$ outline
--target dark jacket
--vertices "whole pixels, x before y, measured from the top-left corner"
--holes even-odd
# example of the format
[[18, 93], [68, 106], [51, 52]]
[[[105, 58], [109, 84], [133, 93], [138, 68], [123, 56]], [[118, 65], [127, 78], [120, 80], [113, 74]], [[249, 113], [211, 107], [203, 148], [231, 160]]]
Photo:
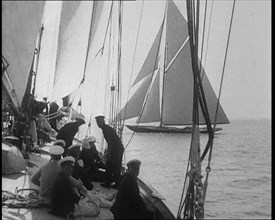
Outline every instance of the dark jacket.
[[137, 179], [133, 175], [126, 173], [122, 180], [121, 180], [116, 198], [115, 202], [111, 209], [115, 219], [147, 219], [149, 218], [149, 214], [147, 210], [146, 206], [142, 198], [139, 193], [139, 188], [137, 183]]
[[97, 169], [96, 168], [96, 163], [95, 163], [96, 161], [100, 162], [100, 157], [96, 149], [95, 148], [94, 146], [93, 148], [87, 149], [83, 148], [80, 154], [79, 159], [83, 160], [84, 166], [84, 168], [91, 168], [93, 170]]
[[69, 212], [74, 212], [74, 204], [78, 203], [78, 202], [80, 198], [77, 194], [74, 193], [73, 187], [67, 176], [62, 172], [60, 172], [54, 184], [52, 192], [51, 203], [52, 204], [51, 209], [51, 213], [58, 216], [62, 217], [66, 217]]
[[82, 167], [77, 163], [79, 162], [76, 162], [73, 169], [72, 173], [72, 177], [74, 177], [76, 179], [81, 179], [81, 180], [83, 184], [88, 190], [92, 190], [93, 189], [93, 185], [87, 173], [87, 172], [84, 167]]
[[108, 125], [105, 124], [101, 129], [102, 129], [104, 137], [108, 145], [107, 152], [107, 160], [108, 160], [112, 163], [121, 163], [121, 161], [124, 149], [121, 141], [119, 137], [116, 133], [115, 130]]
[[79, 127], [76, 122], [70, 122], [66, 124], [59, 130], [59, 131], [56, 137], [56, 139], [61, 139], [65, 141], [66, 143], [65, 147], [64, 148], [64, 152], [63, 156], [67, 154], [67, 149], [72, 145], [74, 137], [78, 131], [78, 127]]

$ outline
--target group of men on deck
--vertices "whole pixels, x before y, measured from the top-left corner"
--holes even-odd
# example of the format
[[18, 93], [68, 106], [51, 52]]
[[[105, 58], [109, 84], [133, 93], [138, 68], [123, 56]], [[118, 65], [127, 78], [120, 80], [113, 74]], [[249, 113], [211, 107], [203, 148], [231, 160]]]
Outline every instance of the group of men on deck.
[[[40, 197], [46, 204], [51, 206], [51, 213], [58, 216], [69, 218], [73, 218], [75, 206], [80, 200], [81, 196], [88, 197], [88, 192], [93, 192], [89, 202], [94, 203], [94, 216], [99, 215], [99, 209], [98, 204], [102, 203], [104, 207], [110, 207], [115, 219], [119, 219], [123, 218], [127, 219], [132, 218], [149, 218], [150, 216], [145, 204], [139, 194], [139, 190], [136, 179], [139, 173], [140, 161], [135, 159], [127, 163], [128, 171], [121, 177], [121, 168], [124, 149], [123, 145], [115, 130], [105, 123], [104, 116], [98, 116], [95, 118], [99, 128], [101, 128], [105, 139], [108, 145], [106, 153], [106, 162], [102, 163], [95, 146], [96, 139], [92, 136], [85, 139], [82, 144], [73, 144], [74, 135], [78, 132], [79, 127], [85, 123], [85, 119], [83, 115], [77, 114], [75, 122], [69, 122], [60, 129], [56, 137], [57, 138], [50, 150], [51, 159], [47, 164], [39, 168], [37, 172], [32, 176], [31, 181], [40, 187]], [[105, 182], [100, 185], [107, 188], [112, 187], [118, 189], [118, 191], [114, 205], [108, 200], [111, 199], [98, 194], [93, 189], [92, 181], [99, 180]], [[101, 178], [95, 178], [99, 176], [94, 166], [100, 164], [101, 168], [105, 168], [105, 172], [101, 173]], [[93, 200], [98, 200], [98, 203]]]

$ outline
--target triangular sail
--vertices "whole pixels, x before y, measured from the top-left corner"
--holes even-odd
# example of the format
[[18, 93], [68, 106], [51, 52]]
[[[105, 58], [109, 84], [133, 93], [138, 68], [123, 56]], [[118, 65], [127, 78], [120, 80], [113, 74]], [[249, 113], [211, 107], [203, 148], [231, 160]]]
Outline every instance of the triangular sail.
[[64, 1], [60, 19], [61, 19], [59, 34], [59, 38], [57, 55], [56, 70], [53, 92], [54, 96], [54, 100], [59, 99], [69, 94], [78, 87], [80, 83], [84, 73], [84, 66], [86, 58], [88, 42], [89, 37], [91, 20], [93, 8], [93, 2], [88, 1], [74, 2], [69, 2]]
[[131, 118], [138, 117], [141, 115], [142, 107], [147, 93], [149, 85], [150, 85], [152, 76], [152, 72], [151, 75], [147, 76], [134, 94], [127, 103], [127, 104], [120, 112], [117, 117], [121, 117], [121, 118], [126, 120]]
[[[193, 77], [191, 61], [190, 46], [188, 41], [170, 67], [166, 73], [164, 94], [163, 111], [163, 125], [188, 125], [192, 124], [193, 83]], [[208, 79], [205, 73], [202, 81], [203, 85], [211, 122], [213, 123], [214, 121], [215, 114], [217, 102], [217, 98]], [[219, 107], [217, 119], [217, 123], [222, 124], [229, 123], [229, 122], [220, 104]], [[200, 107], [199, 108], [199, 114], [200, 124], [206, 124]]]
[[[167, 71], [164, 83], [163, 114], [163, 125], [188, 125], [192, 124], [193, 98], [193, 74], [190, 49], [190, 44], [189, 39], [185, 44], [184, 40], [188, 39], [187, 23], [183, 16], [172, 1], [169, 2], [167, 21], [167, 32], [166, 36], [168, 61], [169, 67]], [[217, 98], [205, 73], [204, 72], [204, 77], [202, 82], [205, 90], [205, 95], [208, 105], [208, 110], [210, 113], [210, 121], [214, 123], [215, 111], [217, 103]], [[217, 123], [227, 123], [229, 122], [220, 104], [217, 119]], [[205, 124], [205, 122], [200, 106], [199, 107], [199, 124]], [[179, 48], [181, 51], [178, 53]], [[204, 69], [202, 69], [203, 73]]]
[[157, 67], [157, 65], [155, 65], [157, 61], [156, 61], [159, 45], [161, 38], [161, 36], [163, 25], [161, 25], [159, 30], [154, 41], [152, 46], [148, 54], [142, 67], [133, 84], [134, 85], [142, 79], [154, 71]]
[[[218, 100], [216, 94], [215, 94], [213, 89], [207, 76], [205, 73], [203, 67], [202, 70], [204, 72], [204, 76], [202, 80], [202, 84], [204, 89], [205, 97], [206, 97], [208, 110], [211, 123], [214, 123], [216, 111], [217, 101]], [[218, 108], [216, 124], [225, 124], [229, 123], [229, 121], [221, 105], [219, 103]], [[200, 108], [200, 116], [199, 114], [200, 120], [200, 124], [205, 124], [205, 121]]]
[[148, 94], [147, 101], [146, 99], [144, 109], [139, 120], [139, 123], [155, 122], [159, 122], [160, 120], [160, 93], [159, 89], [160, 83], [160, 70], [158, 70], [158, 72], [153, 83], [151, 88]]
[[2, 54], [8, 62], [9, 64], [7, 71], [12, 84], [15, 89], [14, 93], [17, 98], [19, 103], [21, 104], [25, 91], [32, 62], [32, 60], [37, 38], [41, 24], [41, 20], [43, 12], [45, 1], [2, 1]]
[[182, 49], [166, 73], [165, 82], [163, 102], [163, 125], [177, 125], [192, 124], [192, 120], [193, 86], [193, 75], [191, 63], [189, 40]]
[[40, 50], [38, 65], [37, 75], [36, 80], [36, 99], [40, 101], [47, 96], [48, 100], [52, 100], [52, 91], [54, 78], [56, 59], [57, 46], [59, 29], [60, 17], [62, 3], [60, 0], [55, 2], [46, 2], [44, 14], [43, 19], [43, 24], [44, 28], [43, 33], [43, 38]]
[[169, 1], [168, 4], [167, 16], [166, 37], [167, 55], [167, 59], [166, 66], [167, 66], [176, 54], [182, 45], [189, 36], [188, 33], [187, 22], [173, 1]]

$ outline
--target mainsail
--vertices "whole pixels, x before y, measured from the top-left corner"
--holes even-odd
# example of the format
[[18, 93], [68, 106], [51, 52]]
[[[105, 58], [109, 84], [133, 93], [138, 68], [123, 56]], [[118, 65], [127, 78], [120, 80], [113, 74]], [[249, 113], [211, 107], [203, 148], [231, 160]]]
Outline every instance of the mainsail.
[[2, 1], [2, 54], [5, 58], [9, 64], [7, 70], [10, 80], [12, 84], [15, 89], [14, 93], [20, 106], [24, 95], [32, 62], [32, 59], [36, 43], [37, 38], [41, 24], [41, 20], [43, 12], [45, 1], [26, 1], [22, 2], [18, 1]]
[[[155, 63], [160, 53], [156, 48], [160, 40], [165, 38], [165, 58], [163, 57], [165, 65], [163, 72], [163, 90], [160, 82], [151, 83], [147, 83], [147, 89], [143, 85], [138, 88], [132, 98], [127, 103], [120, 113], [125, 120], [138, 116], [137, 123], [161, 122], [160, 126], [165, 125], [192, 125], [193, 95], [193, 75], [187, 22], [173, 1], [169, 1], [167, 10], [166, 27], [166, 37], [162, 38], [160, 34], [164, 34], [161, 27], [157, 35], [149, 53], [142, 67], [133, 84], [136, 85], [139, 81], [153, 72], [157, 66]], [[201, 69], [204, 74], [202, 82], [205, 90], [205, 94], [210, 114], [210, 118], [212, 123], [214, 122], [217, 98], [203, 68]], [[229, 122], [220, 104], [219, 104], [216, 124], [224, 124]], [[205, 122], [200, 106], [199, 109], [199, 123], [204, 126]], [[160, 77], [147, 77], [156, 80], [160, 80]], [[148, 93], [150, 98], [145, 98]], [[163, 99], [158, 97], [163, 94]], [[133, 101], [138, 99], [139, 102]], [[157, 95], [156, 91], [160, 92]], [[142, 105], [140, 100], [143, 100]], [[159, 103], [161, 99], [161, 105]]]

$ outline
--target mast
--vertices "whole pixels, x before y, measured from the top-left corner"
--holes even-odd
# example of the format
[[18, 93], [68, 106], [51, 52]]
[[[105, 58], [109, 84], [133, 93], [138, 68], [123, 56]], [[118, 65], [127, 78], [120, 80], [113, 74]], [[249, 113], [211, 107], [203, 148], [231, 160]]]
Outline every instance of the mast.
[[31, 149], [31, 136], [30, 132], [31, 124], [31, 119], [33, 107], [35, 90], [36, 81], [36, 77], [38, 65], [40, 49], [42, 36], [44, 28], [42, 23], [37, 40], [37, 43], [34, 51], [32, 63], [30, 71], [27, 85], [21, 106], [23, 110], [27, 113], [26, 118], [26, 124], [24, 132], [24, 140], [26, 148], [23, 147], [23, 151], [24, 150], [26, 154], [25, 156], [28, 158], [28, 153]]
[[[166, 69], [165, 66], [166, 68], [167, 56], [167, 50], [166, 37], [165, 35], [164, 46], [164, 55], [163, 70], [162, 87], [161, 105], [160, 116], [160, 127], [164, 126], [163, 125], [163, 106], [164, 98], [165, 82]], [[168, 4], [166, 0], [165, 11], [164, 20], [165, 20], [164, 22], [167, 26], [167, 9], [168, 11], [167, 7], [167, 3]]]

